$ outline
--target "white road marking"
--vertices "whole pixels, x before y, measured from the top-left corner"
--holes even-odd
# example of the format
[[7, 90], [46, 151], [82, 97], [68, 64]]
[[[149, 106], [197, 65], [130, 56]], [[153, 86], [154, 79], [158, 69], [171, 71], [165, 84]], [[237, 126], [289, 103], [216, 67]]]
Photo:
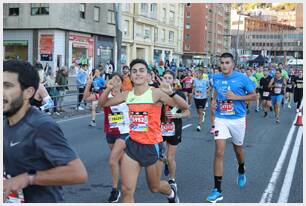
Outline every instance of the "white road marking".
[[289, 163], [284, 180], [279, 197], [278, 202], [285, 203], [289, 202], [288, 201], [290, 191], [292, 183], [293, 177], [295, 170], [298, 154], [303, 133], [303, 127], [299, 127], [299, 128], [293, 149], [290, 159]]
[[183, 130], [191, 126], [192, 126], [192, 124], [188, 124], [182, 127]]

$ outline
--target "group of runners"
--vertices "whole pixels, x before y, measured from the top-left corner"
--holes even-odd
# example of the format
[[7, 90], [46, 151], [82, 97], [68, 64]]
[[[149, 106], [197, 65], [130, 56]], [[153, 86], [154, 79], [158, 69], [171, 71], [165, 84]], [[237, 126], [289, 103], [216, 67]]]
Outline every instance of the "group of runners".
[[[246, 126], [246, 117], [252, 101], [256, 102], [256, 111], [263, 110], [263, 117], [267, 116], [268, 110], [271, 106], [271, 99], [274, 107], [276, 122], [280, 123], [280, 105], [282, 101], [287, 102], [289, 107], [292, 97], [290, 93], [294, 92], [294, 100], [299, 108], [301, 103], [303, 83], [302, 70], [298, 71], [296, 75], [292, 74], [285, 76], [281, 63], [275, 73], [262, 67], [255, 68], [249, 68], [245, 71], [235, 69], [235, 62], [231, 53], [223, 53], [220, 58], [220, 67], [214, 69], [208, 75], [205, 68], [199, 67], [174, 73], [170, 70], [165, 70], [161, 76], [151, 71], [145, 60], [141, 59], [134, 59], [128, 67], [124, 67], [123, 76], [119, 73], [113, 73], [109, 78], [103, 91], [96, 92], [92, 91], [94, 75], [88, 75], [84, 92], [84, 100], [93, 102], [104, 110], [104, 131], [110, 150], [109, 163], [112, 179], [112, 189], [107, 202], [119, 202], [122, 195], [121, 202], [135, 202], [134, 195], [141, 168], [145, 168], [146, 180], [150, 191], [154, 193], [160, 193], [166, 197], [169, 203], [179, 203], [178, 188], [176, 181], [176, 163], [175, 159], [177, 146], [182, 140], [182, 120], [190, 115], [190, 107], [194, 101], [198, 117], [196, 131], [201, 132], [206, 114], [206, 109], [210, 106], [210, 113], [211, 133], [215, 141], [215, 151], [213, 164], [214, 176], [214, 184], [207, 197], [207, 202], [216, 202], [223, 199], [221, 186], [223, 174], [223, 163], [226, 140], [231, 138], [237, 161], [237, 185], [242, 188], [246, 185], [246, 179], [245, 161], [243, 148]], [[168, 181], [161, 180], [163, 169], [165, 175], [169, 177]], [[121, 178], [121, 185], [118, 184]]]

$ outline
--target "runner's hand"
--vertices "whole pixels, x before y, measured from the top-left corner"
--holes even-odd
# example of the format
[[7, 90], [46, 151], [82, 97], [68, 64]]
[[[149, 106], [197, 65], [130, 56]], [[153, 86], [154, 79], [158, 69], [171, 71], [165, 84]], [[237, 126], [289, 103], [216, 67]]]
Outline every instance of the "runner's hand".
[[108, 80], [106, 87], [107, 88], [111, 90], [115, 87], [114, 86], [113, 79], [109, 79], [111, 80]]
[[3, 199], [6, 200], [8, 196], [11, 192], [14, 192], [24, 188], [28, 186], [29, 182], [29, 178], [27, 174], [25, 173], [22, 174], [12, 178], [6, 179], [3, 180]]
[[93, 76], [92, 73], [90, 73], [87, 78], [87, 84], [91, 84], [93, 80]]
[[157, 77], [157, 80], [160, 84], [159, 88], [164, 92], [169, 95], [171, 95], [173, 92], [173, 90], [170, 84], [166, 82], [166, 81], [163, 77], [159, 78], [157, 75], [156, 79]]
[[228, 90], [226, 94], [226, 98], [230, 100], [237, 100], [237, 98], [238, 96], [234, 94], [231, 90]]

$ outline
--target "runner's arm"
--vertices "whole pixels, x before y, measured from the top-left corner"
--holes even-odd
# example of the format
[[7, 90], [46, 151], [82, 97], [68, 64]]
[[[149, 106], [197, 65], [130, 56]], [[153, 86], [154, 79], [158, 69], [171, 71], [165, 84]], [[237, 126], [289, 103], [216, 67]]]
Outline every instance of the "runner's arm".
[[168, 96], [172, 94], [168, 94], [164, 92], [160, 89], [155, 89], [154, 92], [156, 95], [158, 100], [162, 102], [164, 104], [166, 104], [170, 106], [175, 106], [183, 110], [187, 110], [188, 109], [188, 105], [186, 101], [180, 96], [177, 94], [176, 94], [172, 97]]
[[108, 96], [111, 91], [111, 89], [110, 88], [106, 88], [100, 97], [98, 103], [99, 107], [106, 107], [110, 106], [117, 105], [125, 101], [127, 97], [128, 92], [121, 93], [112, 98], [108, 98]]
[[274, 78], [272, 78], [269, 83], [268, 88], [270, 88], [271, 90], [272, 86], [273, 82], [274, 84]]

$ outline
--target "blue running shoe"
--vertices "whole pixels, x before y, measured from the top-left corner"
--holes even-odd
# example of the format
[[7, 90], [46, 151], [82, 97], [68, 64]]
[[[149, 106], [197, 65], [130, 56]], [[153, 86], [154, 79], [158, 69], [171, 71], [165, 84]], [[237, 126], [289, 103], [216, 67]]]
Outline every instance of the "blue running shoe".
[[243, 188], [246, 184], [246, 177], [245, 173], [242, 174], [238, 173], [237, 182], [238, 186], [241, 188]]
[[223, 196], [221, 192], [218, 192], [217, 188], [214, 188], [214, 190], [213, 188], [207, 198], [207, 201], [213, 203], [217, 203], [215, 202], [219, 201], [223, 200]]

